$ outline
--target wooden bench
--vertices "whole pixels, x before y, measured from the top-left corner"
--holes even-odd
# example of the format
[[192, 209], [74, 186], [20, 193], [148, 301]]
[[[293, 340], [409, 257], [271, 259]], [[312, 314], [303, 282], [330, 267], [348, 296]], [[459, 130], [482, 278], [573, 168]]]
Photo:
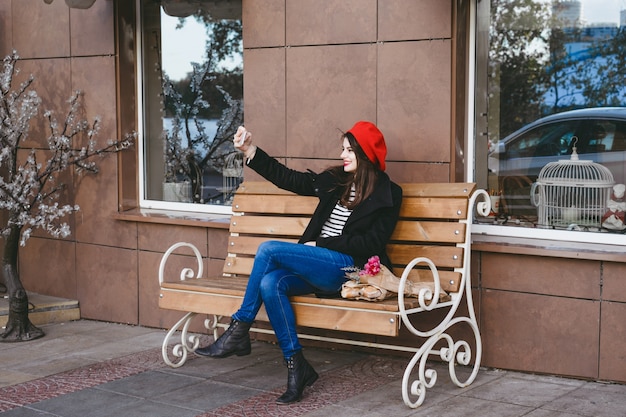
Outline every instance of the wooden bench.
[[[470, 183], [426, 183], [422, 184], [403, 184], [403, 202], [399, 220], [387, 249], [394, 265], [394, 273], [401, 278], [401, 290], [407, 280], [430, 283], [433, 290], [421, 289], [419, 298], [403, 296], [402, 289], [397, 297], [377, 302], [321, 298], [311, 295], [291, 297], [301, 338], [415, 352], [403, 377], [402, 392], [404, 402], [411, 407], [417, 407], [423, 402], [426, 388], [431, 388], [436, 380], [436, 371], [424, 367], [429, 355], [435, 355], [449, 364], [450, 377], [457, 386], [464, 387], [472, 383], [478, 373], [482, 349], [481, 339], [474, 311], [470, 282], [470, 245], [472, 218], [477, 211], [484, 216], [489, 213], [489, 196]], [[228, 249], [222, 276], [203, 278], [203, 259], [198, 249], [191, 244], [182, 242], [172, 245], [163, 256], [159, 269], [159, 307], [187, 312], [168, 332], [162, 346], [163, 359], [171, 367], [184, 365], [188, 354], [199, 346], [199, 337], [187, 333], [191, 320], [197, 314], [210, 315], [204, 324], [217, 338], [219, 329], [228, 325], [220, 320], [222, 316], [228, 317], [239, 308], [258, 245], [267, 239], [296, 241], [302, 233], [317, 203], [317, 198], [299, 196], [279, 189], [267, 182], [247, 182], [240, 186], [233, 200]], [[306, 334], [306, 328], [324, 329], [383, 336], [399, 336], [402, 324], [418, 338], [413, 346], [400, 346], [360, 341], [350, 337], [337, 338]], [[165, 266], [172, 253], [181, 254], [192, 250], [198, 264], [193, 268], [182, 268], [179, 278], [172, 281], [171, 267]], [[431, 328], [421, 329], [412, 322], [422, 312], [440, 309], [442, 318]], [[461, 322], [470, 328], [468, 340], [454, 341], [447, 331]], [[460, 382], [455, 364], [467, 365], [468, 377]], [[181, 340], [172, 348], [168, 348], [170, 340], [180, 330]], [[418, 362], [424, 362], [418, 369], [416, 380], [411, 383], [412, 371]], [[256, 320], [267, 321], [266, 313], [262, 308]], [[459, 307], [465, 298], [466, 313], [460, 314]], [[268, 328], [251, 330], [270, 332]]]

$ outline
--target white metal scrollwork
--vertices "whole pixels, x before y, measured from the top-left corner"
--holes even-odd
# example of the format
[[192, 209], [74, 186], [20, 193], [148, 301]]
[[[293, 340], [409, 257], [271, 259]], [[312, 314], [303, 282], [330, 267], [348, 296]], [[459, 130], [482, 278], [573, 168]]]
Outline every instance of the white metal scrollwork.
[[[427, 389], [432, 388], [437, 380], [437, 370], [426, 367], [430, 355], [438, 355], [443, 362], [448, 364], [448, 372], [453, 383], [460, 387], [468, 386], [473, 382], [479, 371], [482, 355], [482, 342], [474, 309], [471, 292], [470, 255], [472, 212], [475, 208], [478, 215], [487, 216], [491, 210], [489, 195], [483, 190], [477, 190], [470, 198], [468, 208], [470, 212], [467, 220], [462, 220], [466, 225], [465, 242], [456, 246], [463, 248], [465, 254], [462, 268], [454, 269], [461, 274], [459, 293], [452, 295], [452, 301], [439, 302], [439, 296], [441, 291], [438, 272], [433, 262], [427, 258], [416, 258], [407, 265], [402, 275], [398, 295], [399, 310], [402, 323], [415, 335], [427, 339], [414, 355], [405, 370], [402, 383], [402, 392], [404, 403], [411, 408], [417, 408], [423, 403]], [[426, 264], [430, 269], [434, 285], [434, 292], [428, 289], [419, 290], [419, 307], [406, 310], [404, 303], [404, 291], [410, 270], [421, 264]], [[446, 316], [438, 325], [428, 330], [417, 330], [408, 317], [416, 312], [433, 310], [440, 308], [449, 308]], [[474, 334], [475, 352], [472, 356], [472, 348], [469, 342], [464, 340], [455, 341], [447, 331], [458, 324], [468, 325]], [[460, 380], [457, 374], [457, 364], [466, 366], [471, 364], [474, 357], [472, 371], [464, 381]], [[454, 317], [465, 293], [468, 312], [467, 316]], [[418, 362], [417, 374], [411, 383], [411, 377]], [[444, 347], [435, 348], [441, 341]]]
[[[189, 334], [188, 329], [192, 320], [197, 313], [189, 312], [182, 317], [167, 333], [162, 344], [162, 356], [166, 364], [175, 368], [182, 366], [186, 361], [189, 353], [193, 352], [198, 348], [200, 341], [198, 335]], [[165, 266], [171, 254], [177, 249], [183, 247], [189, 247], [193, 252], [197, 261], [197, 271], [194, 275], [194, 269], [190, 268], [183, 268], [178, 276], [181, 281], [193, 278], [198, 278], [202, 277], [203, 271], [203, 266], [202, 257], [199, 251], [193, 244], [185, 242], [178, 242], [170, 247], [164, 254], [159, 265], [159, 285], [162, 285], [164, 281]], [[176, 343], [171, 349], [171, 353], [173, 360], [170, 359], [169, 349], [170, 339], [173, 338], [178, 330], [181, 330], [180, 339], [180, 343]]]
[[[176, 368], [182, 366], [186, 361], [189, 353], [195, 351], [199, 345], [199, 337], [196, 335], [188, 335], [188, 328], [192, 320], [196, 313], [190, 312], [184, 316], [167, 332], [162, 345], [162, 356], [165, 363], [171, 367]], [[170, 360], [168, 347], [169, 345], [169, 341], [179, 329], [182, 329], [180, 339], [180, 343], [175, 344], [172, 348], [172, 354], [174, 358], [174, 361]]]
[[[194, 253], [196, 257], [197, 263], [197, 272], [195, 278], [199, 278], [202, 277], [203, 271], [203, 266], [202, 257], [199, 251], [193, 244], [185, 242], [179, 242], [172, 245], [164, 254], [160, 262], [159, 271], [159, 285], [162, 285], [164, 281], [164, 274], [165, 266], [170, 255], [177, 249], [181, 247], [187, 247], [191, 248]], [[182, 268], [180, 275], [180, 280], [183, 281], [189, 278], [194, 278], [194, 270], [191, 268]]]
[[212, 318], [213, 319], [209, 318], [205, 319], [204, 323], [204, 327], [208, 330], [213, 332], [214, 341], [215, 340], [217, 340], [219, 336], [219, 331], [220, 327], [219, 324], [222, 317], [222, 316], [213, 315]]

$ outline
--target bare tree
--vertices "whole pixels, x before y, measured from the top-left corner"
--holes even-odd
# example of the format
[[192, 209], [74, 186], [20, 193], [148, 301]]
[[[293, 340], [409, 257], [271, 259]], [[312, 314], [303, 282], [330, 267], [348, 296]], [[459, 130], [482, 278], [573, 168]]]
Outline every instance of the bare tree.
[[[207, 38], [204, 58], [201, 63], [192, 63], [192, 70], [185, 79], [178, 81], [171, 80], [168, 74], [159, 66], [156, 70], [160, 72], [165, 115], [171, 119], [171, 127], [163, 131], [166, 182], [174, 182], [187, 179], [191, 186], [191, 198], [194, 203], [206, 203], [203, 193], [203, 182], [207, 173], [214, 172], [223, 173], [226, 161], [241, 159], [241, 154], [234, 149], [232, 139], [239, 125], [243, 124], [243, 98], [237, 95], [242, 89], [241, 82], [243, 75], [241, 66], [230, 70], [219, 65], [226, 60], [241, 54], [242, 42], [242, 31], [241, 22], [237, 20], [214, 20], [206, 11], [199, 10], [194, 18], [205, 27]], [[212, 137], [204, 126], [205, 119], [218, 119], [217, 130]], [[179, 23], [179, 28], [185, 24], [182, 18]]]
[[28, 296], [21, 282], [17, 268], [19, 247], [25, 245], [34, 229], [40, 229], [56, 238], [69, 236], [71, 231], [65, 219], [70, 214], [80, 209], [77, 205], [61, 204], [59, 198], [67, 187], [61, 178], [68, 173], [97, 173], [96, 157], [118, 152], [133, 145], [135, 137], [134, 132], [121, 140], [110, 140], [104, 147], [97, 147], [96, 140], [100, 127], [99, 119], [90, 122], [81, 116], [81, 92], [74, 93], [69, 101], [69, 109], [64, 119], [59, 122], [51, 111], [46, 111], [42, 116], [48, 130], [47, 144], [44, 149], [25, 149], [23, 145], [29, 131], [31, 121], [39, 116], [41, 100], [32, 87], [34, 79], [32, 75], [24, 82], [17, 86], [13, 86], [17, 68], [18, 56], [15, 52], [4, 59], [0, 79], [0, 206], [3, 214], [0, 232], [5, 240], [2, 267], [3, 288], [9, 295], [9, 314], [7, 326], [0, 336], [0, 341], [11, 342], [30, 340], [43, 336], [43, 331], [32, 324], [28, 317]]
[[164, 130], [163, 135], [165, 147], [166, 181], [174, 181], [182, 177], [190, 181], [192, 193], [192, 200], [196, 203], [205, 203], [202, 192], [205, 171], [211, 169], [219, 172], [223, 171], [225, 162], [230, 156], [239, 157], [240, 153], [235, 150], [232, 144], [232, 136], [236, 133], [237, 127], [243, 123], [243, 102], [232, 98], [229, 93], [219, 86], [214, 86], [223, 96], [227, 106], [223, 111], [218, 123], [218, 128], [213, 137], [209, 135], [203, 123], [199, 118], [199, 114], [210, 106], [203, 96], [203, 84], [210, 82], [214, 77], [211, 73], [211, 66], [208, 61], [202, 64], [194, 64], [189, 84], [185, 93], [181, 93], [165, 73], [162, 74], [163, 94], [172, 116], [172, 128]]

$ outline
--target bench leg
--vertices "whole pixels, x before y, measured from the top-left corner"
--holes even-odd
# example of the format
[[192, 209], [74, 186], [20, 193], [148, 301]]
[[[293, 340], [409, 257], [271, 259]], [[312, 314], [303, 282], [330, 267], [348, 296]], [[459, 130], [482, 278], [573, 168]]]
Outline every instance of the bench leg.
[[[437, 371], [431, 368], [427, 370], [427, 361], [430, 355], [438, 355], [441, 360], [448, 363], [448, 369], [451, 380], [459, 387], [465, 387], [471, 384], [476, 377], [480, 367], [482, 352], [482, 343], [476, 320], [468, 317], [458, 317], [449, 322], [445, 329], [427, 339], [413, 357], [405, 370], [402, 383], [402, 395], [405, 404], [412, 408], [417, 408], [422, 404], [425, 398], [426, 390], [433, 387], [437, 380]], [[455, 341], [446, 331], [458, 323], [465, 323], [470, 326], [474, 334], [476, 352], [474, 356], [474, 361], [471, 373], [465, 380], [461, 381], [457, 374], [457, 364], [468, 366], [472, 360], [472, 350], [470, 344], [464, 340]], [[411, 374], [419, 362], [417, 378], [411, 383]], [[440, 341], [444, 341], [444, 346], [438, 350], [433, 348]], [[417, 397], [414, 402], [411, 397]]]
[[[167, 333], [162, 345], [162, 356], [165, 363], [171, 367], [176, 368], [182, 366], [186, 361], [189, 353], [194, 351], [198, 348], [200, 341], [198, 335], [188, 335], [188, 328], [192, 320], [197, 313], [189, 312], [182, 317]], [[181, 341], [173, 346], [171, 354], [173, 355], [174, 361], [170, 360], [170, 356], [168, 352], [169, 341], [180, 328], [181, 330]]]
[[213, 333], [213, 340], [216, 341], [219, 337], [219, 331], [220, 327], [228, 328], [224, 325], [220, 325], [220, 322], [223, 316], [221, 316], [213, 315], [211, 320], [210, 318], [205, 319], [204, 323], [203, 323], [205, 328]]
[[[192, 320], [198, 313], [190, 312], [184, 315], [167, 333], [162, 344], [162, 356], [165, 363], [171, 367], [176, 368], [182, 366], [186, 361], [189, 353], [192, 353], [199, 347], [200, 339], [198, 335], [187, 333]], [[203, 323], [206, 329], [213, 332], [214, 340], [218, 338], [218, 331], [220, 327], [219, 322], [222, 316], [215, 316], [211, 319], [206, 319]], [[171, 355], [175, 359], [170, 361], [170, 353], [168, 349], [171, 337], [176, 337], [175, 334], [181, 328], [180, 342], [174, 345], [171, 350]]]

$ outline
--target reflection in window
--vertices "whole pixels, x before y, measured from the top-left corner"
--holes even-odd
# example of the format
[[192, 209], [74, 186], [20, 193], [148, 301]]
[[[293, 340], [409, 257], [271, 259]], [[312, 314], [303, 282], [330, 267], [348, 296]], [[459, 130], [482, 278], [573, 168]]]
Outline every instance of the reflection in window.
[[[537, 200], [531, 194], [542, 168], [554, 161], [569, 161], [575, 148], [580, 159], [603, 165], [609, 169], [616, 184], [625, 183], [626, 152], [622, 138], [626, 125], [626, 61], [626, 11], [620, 10], [620, 0], [602, 2], [608, 7], [594, 7], [594, 0], [547, 1], [543, 0], [491, 0], [478, 3], [478, 33], [486, 37], [484, 52], [478, 46], [476, 90], [479, 94], [476, 104], [476, 125], [479, 132], [487, 132], [487, 146], [477, 146], [477, 179], [481, 186], [488, 189], [500, 203], [498, 211], [488, 222], [514, 226], [537, 227]], [[583, 113], [565, 113], [573, 110], [615, 107], [616, 109]], [[536, 120], [559, 113], [565, 117], [534, 124]], [[603, 231], [598, 215], [598, 227], [584, 230]]]
[[[177, 0], [141, 0], [143, 39], [143, 99], [144, 117], [143, 168], [144, 206], [199, 210], [199, 205], [230, 205], [232, 194], [241, 181], [243, 173], [243, 160], [232, 144], [232, 137], [243, 120], [243, 74], [241, 18], [241, 1], [204, 2]], [[164, 204], [159, 202], [192, 203], [196, 205]]]

